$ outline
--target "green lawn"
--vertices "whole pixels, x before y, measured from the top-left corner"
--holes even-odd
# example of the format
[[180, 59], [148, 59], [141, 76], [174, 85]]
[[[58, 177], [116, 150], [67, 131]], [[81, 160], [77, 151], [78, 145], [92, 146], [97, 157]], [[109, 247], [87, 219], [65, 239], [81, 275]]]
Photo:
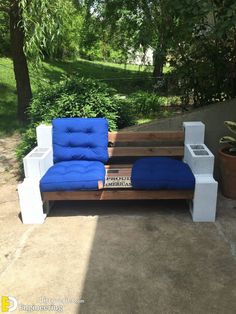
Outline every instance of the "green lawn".
[[[140, 70], [138, 66], [128, 64], [126, 70], [123, 65], [111, 63], [86, 61], [81, 59], [74, 61], [67, 61], [63, 62], [59, 61], [47, 62], [43, 62], [42, 66], [37, 71], [34, 66], [30, 66], [30, 74], [32, 89], [33, 93], [44, 84], [47, 84], [59, 81], [62, 75], [74, 73], [80, 77], [93, 78], [106, 82], [107, 84], [116, 89], [120, 93], [126, 95], [141, 89], [146, 90], [150, 88], [152, 82], [147, 78], [151, 76], [151, 69], [144, 71], [144, 67]], [[14, 74], [12, 61], [7, 58], [0, 58], [0, 136], [11, 133], [20, 128], [16, 115], [16, 100], [17, 102]]]
[[50, 80], [54, 81], [58, 81], [63, 73], [75, 74], [79, 77], [92, 78], [106, 82], [107, 84], [116, 89], [119, 93], [124, 94], [128, 94], [135, 91], [142, 89], [146, 89], [150, 88], [151, 80], [147, 79], [152, 76], [150, 71], [144, 71], [143, 68], [140, 72], [138, 66], [132, 65], [128, 65], [126, 69], [124, 69], [124, 66], [119, 64], [100, 62], [94, 62], [80, 59], [75, 61], [66, 61], [64, 62], [56, 61], [48, 63], [43, 63], [43, 69], [41, 70], [42, 76]]
[[16, 92], [12, 61], [6, 58], [0, 58], [0, 136], [6, 133], [11, 133], [15, 130], [19, 128], [19, 123], [17, 122], [16, 111]]

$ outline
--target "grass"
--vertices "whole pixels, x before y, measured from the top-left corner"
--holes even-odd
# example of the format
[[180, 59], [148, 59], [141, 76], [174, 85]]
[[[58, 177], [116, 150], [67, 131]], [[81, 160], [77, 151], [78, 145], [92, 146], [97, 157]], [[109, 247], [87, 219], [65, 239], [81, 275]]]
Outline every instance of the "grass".
[[152, 121], [152, 119], [150, 118], [141, 118], [137, 120], [137, 123], [138, 125], [147, 123]]
[[122, 65], [111, 63], [89, 61], [80, 59], [75, 61], [55, 61], [48, 63], [43, 63], [43, 66], [41, 70], [42, 76], [46, 77], [50, 80], [54, 81], [58, 81], [62, 74], [75, 74], [79, 77], [91, 78], [106, 82], [107, 84], [116, 89], [119, 93], [124, 94], [129, 94], [135, 91], [142, 89], [146, 89], [150, 88], [152, 82], [149, 78], [151, 77], [151, 73], [143, 69], [139, 72], [139, 67], [134, 65], [128, 65], [126, 70]]
[[[140, 67], [133, 65], [127, 65], [126, 69], [124, 69], [124, 65], [101, 62], [93, 62], [80, 59], [75, 61], [63, 61], [43, 62], [41, 67], [37, 69], [31, 65], [29, 66], [30, 72], [31, 84], [33, 93], [45, 83], [49, 83], [58, 82], [63, 75], [68, 74], [75, 74], [81, 77], [92, 78], [100, 80], [105, 82], [112, 87], [117, 89], [118, 93], [127, 95], [133, 92], [141, 89], [146, 90], [150, 88], [152, 81], [148, 79], [151, 75], [151, 69], [145, 70], [143, 67], [140, 71]], [[16, 113], [17, 107], [17, 99], [14, 74], [12, 61], [8, 58], [0, 58], [0, 137], [20, 129], [20, 125], [17, 121], [17, 117]]]
[[[75, 60], [42, 62], [41, 66], [36, 69], [34, 65], [29, 65], [32, 92], [34, 93], [37, 89], [41, 88], [45, 85], [52, 84], [59, 81], [63, 75], [75, 74], [79, 77], [91, 78], [103, 81], [117, 90], [119, 94], [126, 95], [139, 91], [153, 91], [152, 67], [145, 68], [134, 65], [128, 65], [124, 69], [124, 65], [112, 63], [95, 61], [90, 61], [79, 59]], [[18, 123], [16, 114], [17, 108], [17, 98], [12, 61], [8, 58], [0, 58], [0, 137], [4, 136], [4, 134], [10, 134], [21, 128], [20, 124]], [[146, 123], [156, 117], [146, 117], [141, 115], [141, 117], [137, 117], [137, 124]], [[165, 74], [172, 69], [169, 68], [165, 68]]]
[[13, 133], [15, 130], [19, 129], [20, 126], [17, 120], [16, 109], [16, 102], [17, 98], [16, 91], [14, 75], [12, 62], [6, 58], [0, 58], [0, 138], [5, 134]]

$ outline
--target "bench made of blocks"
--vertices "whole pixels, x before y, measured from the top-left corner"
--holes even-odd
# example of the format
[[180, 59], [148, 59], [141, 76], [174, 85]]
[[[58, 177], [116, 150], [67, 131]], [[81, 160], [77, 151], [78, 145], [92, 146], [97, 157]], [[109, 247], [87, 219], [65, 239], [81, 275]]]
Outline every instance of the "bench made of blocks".
[[[182, 131], [121, 132], [108, 132], [108, 124], [106, 119], [100, 118], [62, 118], [53, 120], [51, 126], [43, 125], [38, 126], [36, 130], [37, 136], [37, 146], [23, 159], [25, 176], [24, 181], [18, 185], [18, 192], [23, 223], [28, 224], [39, 224], [43, 223], [49, 211], [51, 203], [58, 200], [127, 200], [184, 199], [188, 200], [193, 221], [206, 222], [215, 221], [218, 183], [213, 179], [214, 156], [204, 143], [205, 125], [201, 122], [184, 122]], [[128, 179], [127, 186], [108, 185], [109, 180], [118, 178]]]

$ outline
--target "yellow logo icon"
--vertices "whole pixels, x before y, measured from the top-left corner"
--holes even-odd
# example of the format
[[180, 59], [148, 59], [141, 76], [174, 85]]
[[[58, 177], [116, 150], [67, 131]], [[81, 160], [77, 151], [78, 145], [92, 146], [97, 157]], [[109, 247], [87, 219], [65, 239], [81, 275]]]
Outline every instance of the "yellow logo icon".
[[12, 311], [16, 310], [17, 306], [17, 301], [14, 297], [8, 296], [2, 296], [1, 303], [1, 309], [3, 313], [10, 312], [14, 312]]

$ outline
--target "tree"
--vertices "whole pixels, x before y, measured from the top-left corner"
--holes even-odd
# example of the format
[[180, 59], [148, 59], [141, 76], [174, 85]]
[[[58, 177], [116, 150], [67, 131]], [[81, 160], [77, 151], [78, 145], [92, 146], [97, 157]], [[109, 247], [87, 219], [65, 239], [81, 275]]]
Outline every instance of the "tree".
[[178, 0], [174, 1], [168, 0], [106, 0], [102, 1], [94, 0], [87, 0], [86, 4], [93, 19], [102, 26], [101, 32], [108, 32], [113, 46], [121, 50], [124, 56], [132, 49], [138, 49], [140, 45], [145, 49], [148, 45], [154, 48], [154, 67], [153, 76], [157, 77], [163, 75], [163, 66], [168, 58], [175, 70], [172, 74], [178, 81], [177, 87], [184, 95], [186, 102], [190, 102], [197, 106], [227, 99], [236, 96], [236, 0]]
[[187, 100], [190, 99], [195, 106], [201, 106], [210, 103], [224, 100], [236, 96], [236, 56], [236, 35], [236, 4], [234, 0], [216, 1], [205, 0], [195, 1], [186, 0], [184, 1], [175, 1], [171, 7], [171, 13], [177, 22], [175, 26], [173, 40], [169, 50], [176, 75], [180, 78], [183, 88], [184, 94]]
[[25, 122], [27, 118], [26, 111], [32, 96], [27, 59], [31, 58], [31, 60], [38, 61], [46, 52], [49, 56], [53, 52], [55, 52], [59, 46], [62, 46], [59, 40], [63, 27], [73, 19], [73, 8], [72, 1], [68, 0], [58, 0], [54, 1], [46, 0], [4, 0], [6, 1], [0, 4], [0, 11], [9, 17], [9, 25], [11, 52], [13, 63], [16, 82], [18, 105], [17, 109], [19, 121]]
[[110, 35], [105, 37], [107, 38], [114, 48], [121, 51], [125, 60], [131, 51], [138, 51], [141, 46], [144, 53], [150, 45], [154, 50], [154, 67], [153, 74], [155, 77], [163, 75], [163, 68], [168, 48], [171, 29], [173, 24], [169, 12], [170, 1], [158, 0], [160, 1], [140, 0], [137, 1], [117, 0], [94, 1], [90, 0], [86, 2], [88, 14], [91, 19], [86, 22], [93, 21], [97, 21], [97, 24], [101, 26], [101, 33], [107, 32]]
[[23, 122], [26, 120], [26, 109], [29, 104], [32, 97], [32, 93], [30, 83], [29, 72], [26, 57], [24, 51], [25, 34], [24, 30], [22, 26], [22, 12], [19, 0], [10, 0], [8, 11], [9, 16], [10, 30], [11, 53], [12, 57], [16, 82], [17, 94], [18, 100], [18, 104], [17, 111], [19, 120]]
[[29, 0], [20, 0], [23, 14], [22, 19], [22, 25], [25, 31], [25, 51], [28, 59], [35, 61], [38, 61], [46, 56], [48, 57], [55, 58], [62, 57], [67, 54], [72, 55], [74, 51], [78, 50], [80, 35], [81, 22], [82, 17], [80, 13], [82, 9], [78, 1], [75, 5], [73, 0], [32, 0], [28, 3]]

